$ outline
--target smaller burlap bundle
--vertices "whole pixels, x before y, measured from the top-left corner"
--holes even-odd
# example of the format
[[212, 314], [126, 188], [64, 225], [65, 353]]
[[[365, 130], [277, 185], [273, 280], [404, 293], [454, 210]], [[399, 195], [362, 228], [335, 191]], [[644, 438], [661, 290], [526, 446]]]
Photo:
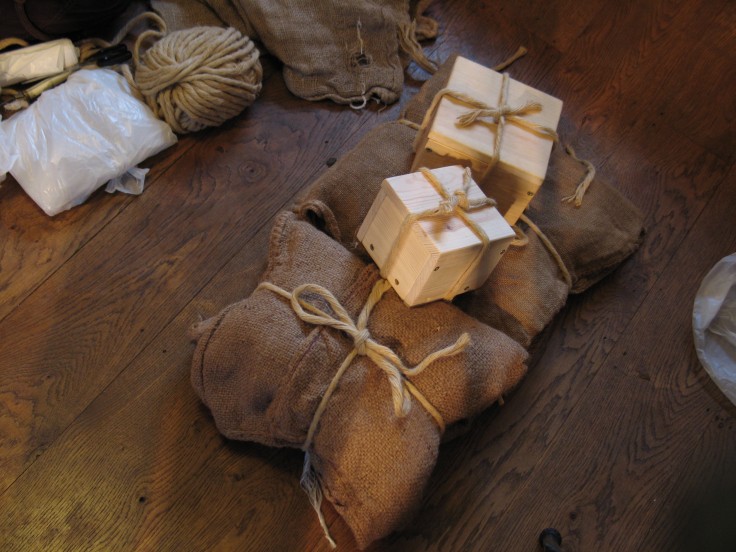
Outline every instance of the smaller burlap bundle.
[[[529, 241], [526, 245], [513, 247], [506, 253], [483, 286], [472, 292], [456, 297], [455, 303], [477, 319], [506, 333], [525, 346], [546, 326], [565, 303], [569, 293], [582, 292], [610, 272], [639, 247], [643, 234], [642, 215], [630, 202], [600, 178], [595, 178], [588, 189], [582, 206], [578, 208], [561, 200], [574, 194], [587, 169], [558, 145], [553, 148], [546, 179], [525, 213], [538, 229], [538, 233], [524, 223], [519, 224]], [[313, 184], [304, 200], [296, 209], [302, 216], [312, 219], [347, 247], [361, 255], [367, 255], [354, 237], [377, 194], [383, 179], [410, 172], [414, 153], [412, 143], [417, 132], [407, 124], [392, 122], [377, 127], [368, 133], [355, 148], [341, 159]], [[412, 123], [420, 124], [435, 94], [445, 86], [455, 59], [451, 57], [423, 87], [407, 106], [405, 118]]]
[[284, 80], [292, 93], [308, 100], [330, 100], [358, 108], [365, 106], [368, 100], [375, 99], [388, 104], [398, 100], [402, 92], [404, 67], [411, 57], [429, 72], [436, 68], [423, 54], [417, 40], [435, 37], [437, 33], [437, 23], [423, 14], [429, 1], [410, 2], [404, 0], [238, 0], [153, 0], [153, 6], [174, 30], [193, 26], [226, 24], [261, 42], [267, 51], [284, 63]]
[[[517, 384], [525, 373], [526, 351], [507, 336], [474, 320], [449, 303], [437, 302], [410, 310], [387, 284], [387, 290], [375, 305], [366, 323], [371, 339], [392, 351], [409, 367], [467, 335], [469, 341], [455, 353], [434, 360], [420, 374], [402, 378], [413, 385], [429, 404], [425, 407], [412, 393], [405, 416], [396, 414], [389, 377], [372, 359], [360, 353], [350, 362], [320, 414], [310, 441], [305, 442], [323, 397], [342, 362], [361, 346], [343, 331], [302, 321], [288, 299], [260, 285], [248, 298], [223, 310], [219, 315], [196, 326], [198, 339], [191, 372], [193, 387], [212, 413], [218, 428], [227, 438], [306, 449], [325, 496], [348, 524], [361, 548], [399, 528], [417, 507], [437, 457], [442, 424], [451, 424], [474, 415], [495, 402]], [[377, 281], [383, 283], [374, 265], [368, 265], [319, 230], [288, 212], [279, 216], [272, 231], [269, 264], [263, 281], [290, 293], [304, 283], [322, 286], [333, 294], [353, 321], [357, 319]], [[306, 298], [321, 310], [331, 310], [318, 295]], [[435, 408], [441, 422], [430, 411]]]

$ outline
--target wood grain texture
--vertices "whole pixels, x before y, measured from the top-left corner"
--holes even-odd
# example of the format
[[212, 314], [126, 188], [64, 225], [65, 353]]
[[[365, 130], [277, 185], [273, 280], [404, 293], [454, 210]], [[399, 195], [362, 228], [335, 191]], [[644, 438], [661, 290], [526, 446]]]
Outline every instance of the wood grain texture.
[[[493, 544], [503, 547], [518, 542], [518, 535], [533, 532], [534, 524], [549, 518], [577, 541], [572, 543], [574, 549], [634, 550], [639, 549], [665, 550], [674, 547], [673, 536], [684, 533], [676, 526], [670, 528], [673, 534], [659, 527], [661, 508], [669, 508], [670, 494], [686, 494], [710, 483], [713, 472], [699, 473], [700, 443], [714, 440], [708, 431], [718, 429], [725, 448], [713, 452], [717, 455], [707, 464], [731, 481], [731, 468], [736, 461], [736, 427], [728, 415], [736, 413], [734, 405], [722, 405], [709, 394], [709, 377], [700, 366], [692, 349], [690, 329], [681, 322], [691, 317], [693, 299], [703, 275], [701, 267], [711, 265], [736, 247], [736, 226], [723, 227], [719, 224], [736, 208], [736, 196], [723, 186], [709, 204], [711, 217], [701, 218], [671, 260], [666, 270], [599, 371], [569, 420], [540, 460], [544, 465], [525, 482], [526, 487], [499, 521], [501, 529], [494, 531]], [[629, 416], [621, 416], [620, 403], [625, 396]], [[668, 317], [657, 316], [666, 301]], [[642, 543], [648, 534], [652, 548], [642, 548]], [[525, 511], [524, 518], [514, 517], [513, 510]], [[679, 297], [683, 300], [669, 303], [667, 297]], [[544, 459], [549, 456], [556, 458], [555, 466]], [[720, 240], [707, 239], [719, 231]]]
[[[692, 345], [690, 318], [693, 295], [703, 276], [718, 259], [736, 249], [736, 175], [733, 127], [736, 11], [731, 0], [668, 0], [571, 2], [458, 0], [429, 7], [443, 33], [425, 51], [439, 61], [456, 52], [491, 67], [525, 44], [531, 52], [510, 69], [512, 77], [565, 100], [559, 131], [609, 181], [644, 212], [648, 234], [640, 250], [600, 284], [573, 298], [533, 346], [529, 375], [504, 405], [484, 412], [465, 434], [443, 445], [420, 511], [406, 529], [370, 547], [375, 551], [537, 550], [537, 534], [549, 524], [562, 531], [565, 550], [731, 550], [733, 517], [705, 516], [716, 507], [733, 512], [733, 467], [736, 463], [736, 411], [699, 366]], [[400, 103], [359, 112], [325, 103], [309, 103], [291, 97], [272, 67], [262, 98], [238, 119], [186, 139], [153, 160], [148, 190], [137, 198], [96, 194], [84, 205], [50, 220], [9, 180], [0, 190], [0, 550], [277, 550], [329, 551], [315, 516], [298, 483], [302, 460], [300, 452], [225, 441], [189, 385], [189, 325], [250, 293], [263, 270], [271, 220], [327, 168], [326, 160], [346, 153], [369, 128], [397, 116], [427, 75], [412, 63]], [[328, 504], [325, 517], [342, 551], [356, 548], [349, 530]]]
[[[0, 243], [4, 244], [0, 252], [0, 321], [16, 307], [45, 280], [57, 270], [129, 205], [133, 199], [123, 194], [110, 195], [100, 190], [92, 194], [88, 200], [77, 208], [63, 212], [54, 217], [47, 217], [10, 175], [0, 188], [0, 202], [3, 208], [0, 224]], [[146, 188], [155, 186], [160, 174], [184, 155], [191, 144], [185, 142], [175, 148], [171, 148], [147, 160], [138, 166], [151, 168], [146, 178]]]
[[322, 137], [328, 135], [339, 144], [357, 129], [365, 119], [353, 117], [350, 125], [334, 108], [328, 113], [308, 108], [288, 97], [282, 83], [261, 101], [257, 118], [199, 134], [184, 158], [165, 172], [165, 181], [153, 187], [129, 206], [129, 215], [110, 221], [102, 235], [98, 233], [38, 287], [25, 303], [0, 322], [4, 342], [13, 344], [0, 361], [0, 387], [3, 398], [7, 445], [0, 450], [0, 488], [4, 488], [33, 461], [101, 390], [105, 388], [219, 269], [242, 247], [242, 243], [266, 225], [268, 220], [254, 214], [277, 212], [323, 168], [336, 147]]

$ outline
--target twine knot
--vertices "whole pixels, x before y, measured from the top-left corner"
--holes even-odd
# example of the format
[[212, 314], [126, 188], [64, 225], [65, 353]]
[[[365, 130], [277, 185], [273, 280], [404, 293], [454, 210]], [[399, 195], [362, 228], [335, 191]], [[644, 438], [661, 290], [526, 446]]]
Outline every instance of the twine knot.
[[[415, 376], [422, 372], [428, 365], [440, 358], [457, 354], [466, 348], [469, 342], [469, 336], [463, 333], [454, 344], [429, 355], [415, 367], [407, 367], [394, 351], [374, 340], [367, 328], [368, 319], [373, 308], [387, 290], [392, 288], [386, 280], [379, 280], [374, 286], [356, 322], [353, 321], [347, 311], [329, 290], [317, 284], [304, 284], [297, 287], [291, 293], [268, 282], [261, 283], [258, 289], [268, 289], [290, 300], [291, 307], [299, 318], [306, 322], [316, 325], [331, 327], [345, 333], [352, 338], [354, 347], [343, 362], [333, 381], [335, 386], [344, 371], [357, 355], [366, 356], [385, 373], [390, 384], [395, 414], [399, 417], [407, 416], [411, 408], [410, 395], [414, 395], [435, 419], [439, 427], [444, 431], [444, 422], [441, 416], [406, 379], [407, 376]], [[319, 407], [307, 437], [305, 450], [310, 443], [319, 418], [333, 389], [328, 388]], [[313, 301], [321, 301], [327, 304], [330, 312], [323, 310], [315, 305]]]
[[491, 159], [484, 172], [483, 179], [500, 159], [505, 125], [508, 123], [520, 126], [526, 130], [551, 139], [555, 142], [559, 141], [559, 136], [555, 130], [528, 120], [525, 117], [542, 111], [542, 105], [537, 102], [528, 102], [522, 106], [514, 107], [507, 105], [507, 99], [510, 80], [508, 73], [503, 73], [500, 95], [497, 106], [492, 106], [468, 96], [451, 91], [446, 92], [449, 96], [471, 105], [472, 109], [458, 117], [456, 124], [461, 127], [472, 125], [482, 118], [490, 118], [496, 126], [494, 145]]
[[542, 111], [542, 105], [537, 102], [529, 102], [519, 107], [514, 107], [504, 104], [497, 107], [494, 107], [483, 104], [485, 107], [478, 107], [458, 117], [457, 124], [462, 127], [470, 125], [474, 123], [480, 118], [490, 118], [495, 125], [499, 125], [502, 119], [511, 120], [533, 114], [538, 113]]
[[439, 214], [456, 214], [461, 217], [481, 241], [489, 241], [484, 231], [473, 221], [467, 217], [467, 211], [488, 206], [495, 206], [496, 202], [492, 198], [484, 197], [471, 200], [467, 197], [472, 180], [471, 169], [466, 167], [463, 172], [463, 183], [461, 187], [456, 189], [450, 194], [439, 180], [429, 169], [423, 167], [418, 170], [432, 186], [442, 198], [437, 208], [414, 214], [414, 219], [420, 219]]
[[367, 328], [357, 331], [353, 336], [353, 338], [355, 349], [358, 355], [365, 356], [367, 355], [367, 342], [371, 339], [371, 335]]
[[447, 198], [440, 201], [439, 206], [439, 212], [446, 214], [450, 214], [457, 208], [464, 210], [468, 210], [470, 206], [466, 191], [462, 189], [457, 189]]

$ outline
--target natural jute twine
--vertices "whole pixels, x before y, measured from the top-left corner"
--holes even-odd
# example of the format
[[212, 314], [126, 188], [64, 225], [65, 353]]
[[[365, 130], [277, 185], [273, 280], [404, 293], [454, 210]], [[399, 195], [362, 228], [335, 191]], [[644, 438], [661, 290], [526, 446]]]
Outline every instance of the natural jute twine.
[[409, 23], [400, 25], [398, 32], [398, 38], [401, 49], [405, 52], [423, 69], [430, 74], [434, 74], [437, 70], [437, 65], [425, 55], [421, 46], [418, 41], [417, 34], [417, 21], [414, 20]]
[[[367, 328], [369, 316], [373, 308], [391, 286], [386, 280], [380, 279], [374, 286], [355, 323], [346, 310], [329, 290], [317, 284], [302, 284], [290, 292], [269, 282], [262, 282], [257, 288], [271, 291], [289, 300], [292, 308], [300, 319], [311, 324], [330, 327], [345, 333], [353, 340], [354, 347], [341, 364], [323, 395], [311, 422], [302, 450], [306, 451], [301, 484], [318, 516], [322, 528], [331, 546], [335, 549], [336, 545], [332, 538], [321, 510], [322, 493], [318, 478], [311, 465], [310, 450], [316, 429], [334, 391], [344, 373], [358, 354], [366, 356], [386, 374], [391, 387], [394, 410], [397, 417], [405, 417], [411, 409], [411, 395], [417, 400], [437, 423], [440, 432], [444, 432], [445, 423], [441, 415], [407, 378], [417, 375], [438, 359], [453, 356], [463, 351], [470, 342], [469, 334], [463, 333], [454, 344], [431, 354], [414, 367], [407, 367], [395, 352], [373, 340]], [[331, 313], [322, 310], [310, 302], [306, 295], [323, 300], [330, 306]]]
[[402, 222], [399, 229], [398, 235], [392, 246], [388, 256], [381, 269], [381, 275], [387, 279], [414, 224], [420, 220], [437, 217], [457, 216], [475, 233], [482, 245], [473, 261], [468, 266], [456, 283], [446, 294], [444, 299], [451, 300], [458, 292], [457, 288], [464, 280], [465, 274], [475, 269], [490, 243], [489, 239], [484, 230], [469, 216], [469, 212], [476, 209], [495, 206], [496, 202], [492, 199], [485, 197], [470, 200], [467, 196], [472, 179], [469, 167], [464, 169], [462, 186], [450, 194], [436, 176], [428, 168], [420, 168], [420, 172], [442, 198], [437, 207], [408, 215]]
[[162, 19], [158, 18], [160, 30], [152, 35], [163, 37], [141, 56], [138, 41], [134, 53], [135, 81], [149, 106], [157, 116], [163, 119], [178, 133], [196, 132], [207, 127], [217, 126], [237, 115], [254, 102], [260, 92], [262, 84], [262, 69], [259, 59], [259, 53], [253, 42], [234, 28], [196, 27], [166, 34], [166, 26]]

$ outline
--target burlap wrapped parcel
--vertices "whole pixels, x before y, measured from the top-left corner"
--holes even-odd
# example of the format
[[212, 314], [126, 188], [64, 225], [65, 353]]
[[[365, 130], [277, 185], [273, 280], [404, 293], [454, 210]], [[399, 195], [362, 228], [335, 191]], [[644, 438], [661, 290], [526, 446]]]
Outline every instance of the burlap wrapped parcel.
[[[643, 234], [642, 215], [635, 206], [601, 178], [594, 178], [580, 207], [561, 202], [562, 198], [572, 195], [586, 174], [586, 168], [557, 145], [553, 149], [546, 179], [527, 210], [528, 218], [541, 230], [538, 234], [523, 223], [519, 224], [529, 241], [526, 245], [510, 248], [481, 289], [456, 297], [455, 303], [477, 319], [503, 331], [525, 346], [545, 327], [565, 303], [569, 293], [580, 293], [608, 274], [639, 247]], [[356, 147], [313, 183], [302, 202], [295, 210], [324, 227], [326, 231], [357, 254], [367, 255], [354, 236], [377, 194], [383, 179], [410, 172], [416, 131], [408, 125], [397, 121], [378, 126], [368, 133]], [[420, 123], [435, 94], [445, 86], [452, 65], [450, 58], [423, 87], [407, 107], [404, 117], [414, 123]]]
[[399, 100], [403, 86], [404, 67], [411, 55], [428, 70], [435, 70], [423, 55], [417, 41], [436, 36], [438, 23], [422, 14], [429, 1], [389, 0], [341, 0], [337, 2], [306, 0], [153, 0], [152, 5], [163, 16], [171, 31], [201, 25], [219, 26], [223, 24], [237, 28], [241, 33], [261, 43], [267, 51], [284, 63], [284, 79], [290, 91], [300, 97], [311, 100], [329, 99], [338, 103], [361, 106], [374, 97], [387, 104]]
[[[302, 448], [319, 403], [340, 365], [356, 346], [352, 339], [333, 328], [302, 322], [287, 299], [269, 289], [258, 288], [246, 299], [223, 310], [219, 315], [198, 325], [191, 377], [196, 392], [211, 410], [219, 430], [228, 438], [258, 442], [266, 445]], [[417, 506], [436, 460], [441, 434], [437, 420], [413, 396], [407, 416], [397, 416], [392, 405], [392, 391], [385, 373], [364, 355], [352, 360], [327, 402], [308, 449], [325, 496], [351, 528], [361, 548], [402, 526]], [[418, 375], [407, 377], [448, 425], [474, 415], [498, 400], [519, 382], [525, 372], [526, 351], [506, 335], [478, 322], [449, 303], [439, 302], [409, 309], [387, 285], [388, 290], [374, 306], [367, 323], [372, 339], [392, 349], [406, 365], [414, 366], [430, 354], [455, 342], [465, 332], [471, 340], [462, 352], [436, 360]], [[310, 224], [287, 212], [279, 215], [271, 235], [269, 263], [262, 280], [289, 292], [306, 283], [321, 285], [332, 293], [355, 321], [376, 282], [382, 281], [375, 266], [367, 264]], [[313, 297], [314, 303], [325, 309], [319, 297]]]

